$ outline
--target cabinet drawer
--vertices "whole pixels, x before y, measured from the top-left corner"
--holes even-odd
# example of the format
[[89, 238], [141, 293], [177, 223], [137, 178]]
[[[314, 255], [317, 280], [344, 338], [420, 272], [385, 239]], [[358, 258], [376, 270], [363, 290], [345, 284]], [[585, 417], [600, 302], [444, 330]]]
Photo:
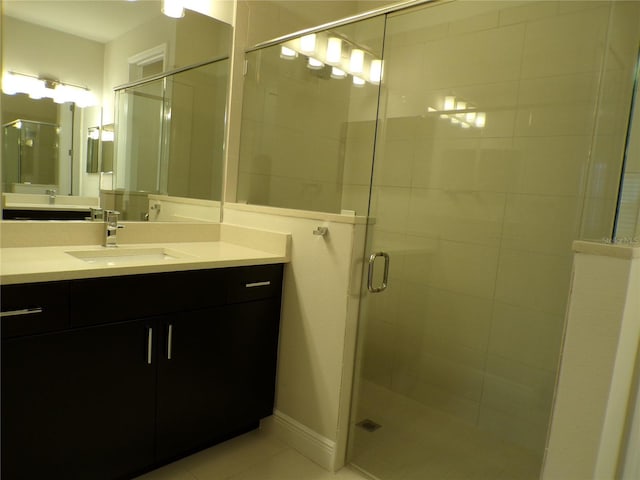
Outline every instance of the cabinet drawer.
[[275, 264], [273, 265], [264, 265], [234, 268], [229, 271], [227, 289], [229, 303], [235, 303], [263, 299], [280, 296], [282, 287], [283, 264]]
[[69, 326], [69, 287], [68, 282], [51, 282], [47, 283], [21, 284], [17, 285], [7, 285], [0, 287], [0, 301], [2, 314], [1, 321], [2, 338], [6, 338], [54, 331], [64, 329]]
[[70, 319], [72, 327], [96, 325], [154, 316], [169, 308], [169, 299], [164, 291], [162, 277], [157, 275], [134, 275], [126, 276], [84, 279], [70, 282]]
[[186, 310], [221, 305], [225, 302], [224, 270], [198, 270], [194, 271], [172, 272], [156, 274], [134, 275], [71, 281], [71, 323], [73, 327], [103, 324], [173, 313]]

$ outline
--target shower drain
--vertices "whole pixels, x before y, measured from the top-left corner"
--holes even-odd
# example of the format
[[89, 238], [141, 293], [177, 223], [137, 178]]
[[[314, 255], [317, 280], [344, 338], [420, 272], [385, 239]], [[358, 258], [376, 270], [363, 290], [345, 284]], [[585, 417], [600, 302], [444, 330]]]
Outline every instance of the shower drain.
[[381, 426], [381, 425], [377, 423], [370, 419], [365, 419], [355, 424], [358, 426], [369, 432], [373, 432], [382, 427]]

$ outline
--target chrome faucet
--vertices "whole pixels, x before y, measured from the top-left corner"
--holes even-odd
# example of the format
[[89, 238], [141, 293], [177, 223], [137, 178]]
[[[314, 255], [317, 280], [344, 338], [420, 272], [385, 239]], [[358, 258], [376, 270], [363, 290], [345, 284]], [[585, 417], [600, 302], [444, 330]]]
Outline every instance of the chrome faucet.
[[49, 204], [54, 204], [55, 202], [56, 195], [57, 191], [56, 189], [48, 189], [44, 192], [48, 195], [49, 195]]
[[124, 225], [118, 225], [118, 219], [120, 212], [112, 210], [104, 210], [105, 234], [105, 240], [104, 247], [117, 247], [117, 230], [124, 227]]

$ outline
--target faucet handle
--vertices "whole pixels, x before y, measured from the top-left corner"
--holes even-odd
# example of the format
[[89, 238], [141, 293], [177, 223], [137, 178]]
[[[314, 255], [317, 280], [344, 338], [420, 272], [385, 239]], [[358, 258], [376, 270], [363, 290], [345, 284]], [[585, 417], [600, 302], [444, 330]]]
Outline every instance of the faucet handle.
[[117, 223], [120, 212], [115, 210], [104, 210], [103, 214], [105, 222], [109, 223], [111, 222], [115, 222]]

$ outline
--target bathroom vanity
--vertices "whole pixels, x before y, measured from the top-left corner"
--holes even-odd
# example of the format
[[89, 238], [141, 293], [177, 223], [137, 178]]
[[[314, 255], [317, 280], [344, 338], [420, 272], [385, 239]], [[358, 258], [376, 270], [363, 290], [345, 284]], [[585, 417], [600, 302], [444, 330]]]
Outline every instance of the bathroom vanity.
[[[254, 428], [273, 411], [282, 281], [284, 257], [265, 253], [262, 259], [253, 249], [254, 257], [196, 261], [193, 257], [145, 267], [142, 263], [116, 267], [69, 268], [44, 274], [55, 281], [16, 282], [17, 276], [4, 276], [1, 288], [2, 318], [2, 478], [118, 479], [131, 477]], [[185, 244], [184, 251], [201, 249], [222, 251], [221, 245]], [[22, 249], [2, 249], [12, 257]], [[70, 256], [73, 266], [83, 261]]]

